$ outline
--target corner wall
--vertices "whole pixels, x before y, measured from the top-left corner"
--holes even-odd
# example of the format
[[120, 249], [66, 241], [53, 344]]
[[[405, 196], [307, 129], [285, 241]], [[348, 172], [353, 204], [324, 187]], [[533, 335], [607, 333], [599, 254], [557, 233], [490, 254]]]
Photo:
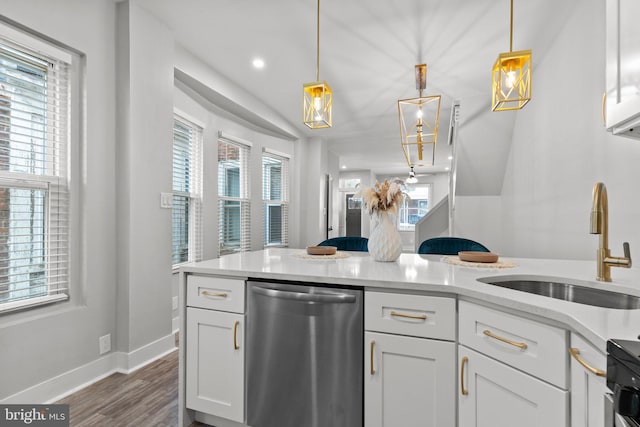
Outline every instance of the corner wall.
[[548, 51], [534, 63], [533, 78], [533, 99], [524, 109], [518, 112], [503, 186], [502, 201], [502, 214], [505, 250], [510, 256], [593, 260], [598, 244], [598, 236], [588, 234], [592, 189], [595, 182], [602, 181], [607, 185], [609, 200], [609, 243], [614, 257], [622, 254], [622, 241], [630, 241], [632, 253], [640, 247], [640, 200], [637, 196], [640, 179], [640, 143], [636, 140], [613, 136], [604, 129], [601, 116], [601, 101], [605, 86], [605, 39], [604, 2], [597, 0], [585, 0], [581, 6], [574, 9], [562, 32]]

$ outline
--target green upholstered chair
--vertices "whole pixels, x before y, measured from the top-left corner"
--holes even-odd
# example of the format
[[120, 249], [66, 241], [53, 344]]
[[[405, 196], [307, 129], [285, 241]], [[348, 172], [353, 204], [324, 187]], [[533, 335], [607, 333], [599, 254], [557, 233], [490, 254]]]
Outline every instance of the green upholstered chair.
[[456, 255], [461, 251], [470, 251], [491, 252], [484, 245], [469, 239], [454, 237], [440, 237], [428, 239], [422, 242], [418, 249], [418, 254], [431, 254]]
[[368, 252], [368, 239], [364, 237], [359, 237], [348, 236], [342, 237], [331, 238], [324, 241], [318, 244], [318, 246], [335, 246], [338, 250], [351, 251], [357, 251]]

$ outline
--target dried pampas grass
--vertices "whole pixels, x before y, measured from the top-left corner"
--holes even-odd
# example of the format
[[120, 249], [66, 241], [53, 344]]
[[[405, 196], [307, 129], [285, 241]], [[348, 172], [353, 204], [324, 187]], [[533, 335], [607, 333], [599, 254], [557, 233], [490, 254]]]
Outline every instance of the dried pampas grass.
[[362, 198], [363, 203], [370, 215], [377, 211], [388, 211], [394, 213], [396, 213], [398, 205], [402, 202], [404, 195], [402, 188], [403, 183], [399, 180], [395, 180], [390, 183], [386, 179], [382, 184], [376, 182], [374, 188], [361, 189], [356, 196]]

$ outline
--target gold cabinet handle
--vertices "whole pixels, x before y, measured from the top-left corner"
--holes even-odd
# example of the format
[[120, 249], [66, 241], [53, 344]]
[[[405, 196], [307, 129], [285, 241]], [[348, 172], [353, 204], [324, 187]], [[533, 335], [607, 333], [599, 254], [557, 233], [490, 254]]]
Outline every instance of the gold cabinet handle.
[[426, 320], [428, 316], [424, 315], [413, 315], [395, 312], [396, 311], [391, 311], [390, 314], [391, 316], [398, 317], [414, 319]]
[[233, 332], [233, 340], [234, 350], [238, 350], [240, 347], [238, 346], [237, 339], [237, 330], [240, 323], [239, 321], [235, 321], [234, 323]]
[[525, 343], [516, 342], [503, 337], [498, 336], [494, 334], [490, 331], [488, 330], [484, 330], [483, 333], [485, 335], [492, 338], [508, 344], [519, 348], [523, 350], [528, 348], [528, 345]]
[[370, 375], [374, 375], [375, 374], [374, 361], [374, 354], [375, 340], [372, 340], [370, 346]]
[[580, 352], [578, 348], [569, 348], [569, 352], [578, 363], [579, 363], [586, 369], [597, 376], [603, 377], [606, 376], [606, 372], [602, 370], [595, 368], [591, 366], [579, 356]]
[[607, 96], [606, 92], [607, 91], [603, 92], [602, 101], [601, 112], [602, 116], [603, 126], [607, 127], [606, 126], [606, 102]]
[[461, 394], [464, 395], [468, 395], [469, 393], [465, 386], [464, 380], [465, 376], [465, 366], [468, 362], [468, 360], [469, 360], [467, 356], [464, 356], [461, 361], [460, 380], [461, 390]]
[[210, 292], [205, 290], [201, 292], [203, 294], [201, 295], [209, 296], [227, 298], [229, 294], [225, 293], [218, 293]]

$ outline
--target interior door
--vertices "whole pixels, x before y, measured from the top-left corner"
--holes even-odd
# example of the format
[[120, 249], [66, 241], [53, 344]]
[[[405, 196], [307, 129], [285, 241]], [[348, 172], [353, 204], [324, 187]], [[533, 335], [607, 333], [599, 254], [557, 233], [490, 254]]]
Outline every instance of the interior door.
[[347, 194], [346, 197], [346, 222], [345, 220], [346, 225], [345, 236], [352, 236], [361, 237], [361, 199], [354, 198], [354, 194]]

